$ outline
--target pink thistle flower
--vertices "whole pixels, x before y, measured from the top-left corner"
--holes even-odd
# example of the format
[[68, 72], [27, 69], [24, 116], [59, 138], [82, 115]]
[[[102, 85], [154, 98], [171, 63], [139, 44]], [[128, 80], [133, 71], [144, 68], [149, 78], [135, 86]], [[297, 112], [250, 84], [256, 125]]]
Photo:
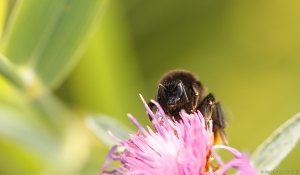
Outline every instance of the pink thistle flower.
[[[180, 114], [182, 120], [178, 122], [168, 118], [158, 103], [152, 100], [158, 109], [155, 115], [150, 109], [144, 100], [141, 95], [141, 98], [152, 120], [153, 125], [156, 131], [147, 126], [147, 130], [140, 125], [132, 115], [128, 114], [129, 120], [139, 129], [137, 134], [131, 134], [129, 140], [120, 140], [116, 138], [110, 133], [125, 149], [123, 153], [117, 153], [117, 146], [112, 147], [102, 168], [101, 175], [106, 175], [110, 174], [119, 175], [127, 174], [134, 175], [188, 175], [227, 174], [226, 171], [231, 168], [237, 169], [237, 174], [242, 175], [254, 175], [258, 173], [250, 166], [247, 155], [242, 154], [233, 148], [227, 146], [219, 145], [213, 146], [214, 142], [212, 127], [212, 121], [205, 122], [205, 120], [199, 111], [192, 114], [188, 114], [183, 111]], [[220, 148], [225, 149], [231, 152], [236, 158], [225, 164], [218, 155], [215, 150]], [[121, 161], [121, 166], [110, 171], [106, 170], [110, 165], [110, 160]], [[217, 168], [210, 164], [212, 158], [211, 153], [220, 165]]]

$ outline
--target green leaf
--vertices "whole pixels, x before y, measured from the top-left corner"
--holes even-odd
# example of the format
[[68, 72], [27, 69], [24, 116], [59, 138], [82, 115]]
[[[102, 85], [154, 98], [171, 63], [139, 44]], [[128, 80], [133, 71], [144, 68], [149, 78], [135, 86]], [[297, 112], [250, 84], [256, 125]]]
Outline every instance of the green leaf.
[[2, 1], [4, 0], [0, 1], [0, 40], [3, 32], [5, 21], [6, 14], [7, 12], [7, 8], [6, 10], [7, 6], [7, 2], [9, 1]]
[[53, 0], [49, 1], [39, 0], [27, 0], [25, 1], [18, 1], [8, 23], [7, 31], [1, 44], [4, 54], [11, 59], [11, 61], [18, 65], [25, 65], [25, 67], [33, 68], [46, 86], [54, 87], [64, 80], [78, 61], [86, 46], [87, 42], [94, 32], [99, 22], [102, 10], [102, 1], [98, 0], [91, 0], [87, 1], [77, 0]]
[[273, 132], [256, 150], [253, 154], [252, 157], [251, 161], [254, 166], [259, 170], [271, 170], [275, 168], [290, 152], [296, 146], [298, 141], [299, 141], [300, 135], [300, 113], [298, 113], [290, 119]]
[[1, 113], [0, 118], [0, 136], [2, 139], [5, 138], [23, 147], [26, 147], [32, 151], [33, 151], [54, 160], [54, 159], [59, 157], [59, 152], [60, 148], [59, 139], [55, 137], [55, 135], [50, 132], [44, 124], [44, 126], [39, 122], [33, 119], [35, 117], [29, 116], [25, 111], [21, 112], [19, 109], [11, 107], [1, 104], [0, 109]]
[[13, 84], [17, 87], [22, 89], [24, 88], [24, 84], [22, 80], [19, 75], [18, 76], [17, 70], [13, 64], [6, 58], [1, 54], [0, 55], [0, 74], [1, 74]]
[[60, 99], [55, 96], [52, 92], [48, 91], [34, 100], [32, 103], [36, 110], [38, 110], [38, 111], [49, 119], [49, 123], [53, 124], [58, 132], [62, 132], [64, 131], [66, 126], [70, 120], [71, 119], [76, 117], [75, 113], [68, 108]]
[[[139, 58], [136, 53], [135, 46], [130, 29], [130, 21], [126, 18], [127, 13], [122, 1], [111, 1], [108, 9], [107, 10], [95, 35], [91, 41], [87, 50], [82, 59], [64, 86], [67, 88], [68, 94], [72, 97], [72, 101], [77, 104], [87, 107], [97, 113], [104, 113], [117, 119], [128, 126], [132, 126], [131, 122], [126, 117], [124, 114], [130, 112], [144, 125], [148, 124], [149, 122], [147, 115], [138, 95], [141, 92], [144, 96], [148, 91], [148, 99], [153, 96], [156, 82], [152, 86], [146, 86], [148, 78], [143, 77], [143, 72], [144, 70], [139, 63]], [[149, 87], [149, 91], [145, 90]]]
[[118, 142], [109, 135], [108, 132], [109, 131], [117, 138], [123, 140], [129, 139], [129, 134], [135, 132], [131, 130], [131, 129], [117, 120], [102, 114], [95, 115], [89, 114], [86, 119], [86, 123], [90, 130], [91, 130], [96, 134], [98, 138], [102, 141], [109, 147], [110, 147], [118, 143]]

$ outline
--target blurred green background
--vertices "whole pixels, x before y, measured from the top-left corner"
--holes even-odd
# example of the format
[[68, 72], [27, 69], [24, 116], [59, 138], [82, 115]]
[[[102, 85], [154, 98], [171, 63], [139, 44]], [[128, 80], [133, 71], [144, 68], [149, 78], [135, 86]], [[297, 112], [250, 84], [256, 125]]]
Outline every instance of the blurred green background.
[[[154, 97], [158, 80], [164, 72], [174, 69], [185, 69], [195, 73], [206, 87], [208, 92], [214, 93], [225, 109], [228, 125], [226, 130], [230, 145], [240, 150], [248, 150], [250, 153], [279, 126], [300, 110], [300, 1], [284, 1], [274, 0], [243, 2], [239, 1], [229, 1], [225, 2], [207, 0], [181, 1], [149, 1], [129, 0], [125, 1], [93, 0], [86, 1], [76, 0], [0, 0], [0, 7], [0, 120], [0, 175], [21, 174], [25, 175], [40, 174], [46, 175], [55, 174], [98, 174], [109, 149], [87, 126], [85, 120], [87, 114], [106, 114], [135, 129], [126, 116], [130, 112], [144, 125], [149, 124], [144, 108], [137, 94], [141, 93], [147, 101]], [[299, 162], [300, 148], [299, 143], [289, 156], [281, 163], [277, 170], [299, 170]]]

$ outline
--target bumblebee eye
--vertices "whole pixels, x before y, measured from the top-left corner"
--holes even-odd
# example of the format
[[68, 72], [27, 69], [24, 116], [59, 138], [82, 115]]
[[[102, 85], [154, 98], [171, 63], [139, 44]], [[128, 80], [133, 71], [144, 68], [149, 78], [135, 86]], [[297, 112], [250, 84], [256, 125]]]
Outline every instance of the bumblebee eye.
[[181, 97], [183, 93], [183, 89], [184, 91], [182, 84], [183, 83], [179, 83], [177, 86], [177, 95], [176, 93], [177, 97]]

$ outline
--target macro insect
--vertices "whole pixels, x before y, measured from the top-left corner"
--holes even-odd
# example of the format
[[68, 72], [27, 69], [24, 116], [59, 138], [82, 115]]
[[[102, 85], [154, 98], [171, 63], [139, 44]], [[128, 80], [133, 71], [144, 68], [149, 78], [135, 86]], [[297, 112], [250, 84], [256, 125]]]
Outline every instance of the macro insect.
[[[204, 88], [201, 83], [197, 79], [195, 75], [187, 71], [183, 70], [173, 70], [163, 75], [159, 81], [156, 96], [156, 100], [161, 106], [169, 117], [173, 118], [177, 121], [181, 120], [179, 113], [181, 110], [185, 110], [189, 114], [199, 110], [202, 114], [206, 121], [212, 119], [213, 123], [213, 128], [215, 144], [219, 144], [221, 143], [226, 145], [228, 144], [224, 129], [226, 125], [223, 112], [220, 104], [215, 98], [213, 94], [209, 93], [208, 95], [204, 96]], [[155, 106], [152, 102], [149, 102], [148, 105], [152, 111]]]

